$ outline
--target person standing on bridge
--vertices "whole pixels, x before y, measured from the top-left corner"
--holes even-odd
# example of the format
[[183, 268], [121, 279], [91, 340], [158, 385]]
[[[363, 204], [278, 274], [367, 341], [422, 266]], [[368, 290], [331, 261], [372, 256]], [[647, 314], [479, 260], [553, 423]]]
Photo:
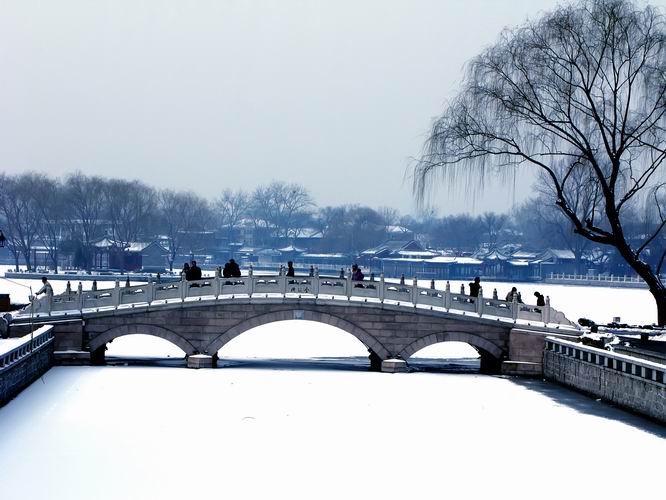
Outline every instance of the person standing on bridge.
[[53, 290], [51, 285], [48, 281], [46, 277], [44, 276], [41, 280], [43, 284], [39, 291], [36, 292], [35, 296], [37, 296], [41, 294], [43, 294], [48, 298], [52, 298], [53, 296]]
[[186, 280], [190, 280], [190, 276], [191, 276], [190, 272], [190, 268], [189, 263], [185, 262], [181, 271], [181, 279], [183, 278]]
[[287, 269], [286, 276], [289, 277], [294, 277], [295, 275], [295, 270], [293, 266], [293, 262], [292, 261], [288, 261], [287, 265]]
[[202, 272], [201, 268], [197, 266], [196, 260], [192, 260], [191, 262], [190, 269], [190, 277], [186, 278], [189, 280], [198, 280], [202, 279]]
[[479, 292], [481, 288], [480, 281], [480, 277], [476, 275], [473, 282], [469, 283], [469, 286], [470, 296], [476, 298], [479, 296]]
[[230, 276], [238, 278], [241, 277], [241, 271], [239, 266], [234, 259], [230, 259], [229, 262], [229, 268]]
[[542, 307], [546, 305], [545, 302], [545, 298], [540, 292], [536, 291], [535, 290], [534, 295], [537, 299], [537, 301], [536, 305]]
[[357, 264], [353, 264], [352, 267], [352, 278], [351, 276], [352, 281], [363, 281], [364, 277], [364, 275], [361, 270], [359, 266]]

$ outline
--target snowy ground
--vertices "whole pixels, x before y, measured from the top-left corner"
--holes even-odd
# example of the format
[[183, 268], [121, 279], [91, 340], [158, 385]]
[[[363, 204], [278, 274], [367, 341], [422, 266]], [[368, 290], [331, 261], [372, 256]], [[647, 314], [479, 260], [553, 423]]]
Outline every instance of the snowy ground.
[[80, 499], [285, 498], [587, 498], [658, 498], [663, 489], [660, 465], [666, 450], [666, 429], [567, 390], [543, 382], [474, 375], [412, 373], [395, 375], [354, 371], [303, 369], [249, 369], [195, 370], [149, 367], [55, 367], [0, 412], [0, 481], [3, 499], [76, 500]]

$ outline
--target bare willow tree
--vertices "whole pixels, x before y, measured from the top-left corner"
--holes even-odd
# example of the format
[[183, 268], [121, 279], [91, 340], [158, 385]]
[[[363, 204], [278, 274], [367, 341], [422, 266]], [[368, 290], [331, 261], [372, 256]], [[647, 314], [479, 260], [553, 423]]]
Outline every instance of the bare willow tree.
[[[666, 27], [663, 13], [651, 7], [641, 7], [629, 0], [583, 0], [544, 15], [541, 19], [504, 32], [498, 41], [470, 62], [461, 91], [435, 123], [424, 154], [415, 171], [415, 190], [421, 200], [425, 197], [434, 174], [442, 173], [451, 182], [460, 174], [483, 180], [487, 174], [507, 174], [522, 166], [540, 170], [555, 194], [555, 203], [571, 222], [576, 233], [594, 242], [613, 247], [646, 282], [657, 304], [659, 324], [666, 325], [666, 289], [660, 275], [666, 254], [662, 254], [655, 265], [647, 264], [646, 256], [666, 224], [666, 207], [658, 206], [659, 222], [653, 231], [637, 242], [625, 236], [624, 223], [631, 204], [659, 204], [662, 198], [656, 194], [666, 187], [662, 165], [666, 156]], [[594, 210], [579, 211], [569, 195], [568, 184], [576, 182], [573, 172], [582, 168], [590, 185], [599, 195]]]

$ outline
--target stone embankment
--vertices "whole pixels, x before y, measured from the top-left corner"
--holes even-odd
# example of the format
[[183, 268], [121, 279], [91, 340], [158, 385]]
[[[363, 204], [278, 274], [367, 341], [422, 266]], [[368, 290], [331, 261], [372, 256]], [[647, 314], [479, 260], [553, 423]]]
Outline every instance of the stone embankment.
[[666, 423], [666, 365], [604, 350], [561, 339], [547, 338], [543, 366], [545, 378], [589, 394], [627, 409]]

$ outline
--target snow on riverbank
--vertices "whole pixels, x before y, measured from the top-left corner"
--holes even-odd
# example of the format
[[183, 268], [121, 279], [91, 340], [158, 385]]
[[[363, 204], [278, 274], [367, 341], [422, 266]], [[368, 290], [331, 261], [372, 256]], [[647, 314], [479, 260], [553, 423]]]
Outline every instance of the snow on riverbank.
[[[645, 473], [666, 451], [664, 428], [567, 390], [538, 381], [526, 381], [475, 375], [435, 374], [386, 374], [351, 371], [250, 369], [191, 370], [172, 368], [56, 367], [0, 411], [0, 481], [3, 499], [103, 499], [249, 498], [378, 498], [382, 497], [543, 498], [591, 498], [654, 497], [663, 487], [660, 474]], [[618, 452], [632, 460], [618, 460]]]

